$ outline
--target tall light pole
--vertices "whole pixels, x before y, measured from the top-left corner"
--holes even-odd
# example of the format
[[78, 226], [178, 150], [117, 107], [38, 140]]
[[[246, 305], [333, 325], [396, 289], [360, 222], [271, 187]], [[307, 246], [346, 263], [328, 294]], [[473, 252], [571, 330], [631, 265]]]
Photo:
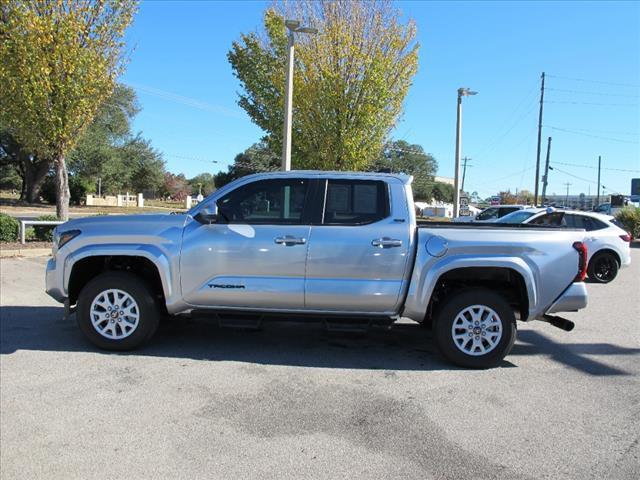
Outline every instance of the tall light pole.
[[462, 111], [462, 96], [468, 96], [475, 95], [478, 93], [467, 88], [458, 88], [457, 105], [457, 115], [456, 138], [455, 161], [454, 192], [453, 218], [458, 217], [459, 213], [460, 187], [460, 165], [461, 143]]
[[291, 145], [292, 113], [293, 83], [294, 59], [294, 33], [317, 33], [318, 29], [307, 27], [300, 27], [300, 21], [296, 20], [286, 20], [285, 25], [289, 31], [288, 36], [288, 54], [285, 91], [285, 106], [283, 140], [282, 167], [282, 171], [289, 171], [291, 168]]

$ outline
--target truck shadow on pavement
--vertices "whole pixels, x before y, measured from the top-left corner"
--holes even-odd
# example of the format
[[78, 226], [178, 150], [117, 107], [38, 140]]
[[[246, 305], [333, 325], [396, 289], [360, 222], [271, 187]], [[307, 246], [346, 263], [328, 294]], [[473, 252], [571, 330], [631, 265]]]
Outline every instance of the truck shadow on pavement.
[[[0, 308], [0, 354], [12, 354], [19, 350], [94, 352], [106, 355], [138, 355], [213, 361], [234, 361], [270, 365], [381, 370], [458, 370], [443, 358], [433, 345], [431, 332], [413, 323], [395, 324], [392, 329], [374, 328], [365, 334], [329, 333], [318, 323], [267, 322], [258, 331], [218, 327], [217, 322], [203, 318], [170, 319], [162, 322], [154, 338], [145, 346], [132, 352], [117, 353], [102, 351], [91, 345], [80, 332], [73, 317], [63, 321], [63, 309], [59, 307], [4, 306]], [[518, 340], [508, 359], [513, 360], [525, 355], [539, 355], [591, 375], [627, 375], [627, 372], [585, 355], [632, 355], [640, 353], [640, 349], [626, 348], [604, 343], [560, 344], [538, 332], [526, 330], [519, 332]], [[517, 367], [512, 363], [505, 360], [500, 367]]]

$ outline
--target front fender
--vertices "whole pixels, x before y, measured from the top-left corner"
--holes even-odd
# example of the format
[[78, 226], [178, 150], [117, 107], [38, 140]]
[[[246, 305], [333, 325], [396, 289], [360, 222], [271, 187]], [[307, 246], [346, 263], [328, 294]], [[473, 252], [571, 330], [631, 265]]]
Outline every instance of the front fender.
[[411, 280], [404, 311], [403, 316], [419, 321], [423, 319], [432, 295], [440, 277], [450, 271], [462, 268], [501, 268], [510, 269], [520, 274], [524, 281], [529, 301], [529, 318], [537, 309], [538, 299], [535, 276], [529, 265], [521, 257], [495, 255], [481, 256], [475, 255], [453, 255], [442, 258], [429, 257], [423, 257], [421, 262], [417, 262]]
[[152, 245], [118, 244], [102, 244], [98, 245], [87, 245], [76, 250], [68, 255], [65, 259], [63, 273], [63, 284], [65, 296], [68, 296], [69, 282], [74, 265], [79, 261], [87, 257], [100, 256], [134, 256], [146, 258], [156, 266], [162, 285], [163, 291], [167, 304], [172, 303], [177, 300], [179, 293], [179, 279], [178, 264], [173, 264], [167, 254], [156, 246]]

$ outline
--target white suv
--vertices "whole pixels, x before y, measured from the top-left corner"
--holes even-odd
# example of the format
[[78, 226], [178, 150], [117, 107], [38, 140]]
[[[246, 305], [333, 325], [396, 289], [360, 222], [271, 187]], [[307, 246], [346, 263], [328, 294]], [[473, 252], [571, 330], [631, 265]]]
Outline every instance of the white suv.
[[522, 205], [494, 205], [483, 210], [475, 216], [461, 216], [453, 219], [454, 222], [493, 222], [509, 214], [523, 209], [528, 207]]
[[519, 223], [562, 226], [584, 229], [587, 233], [585, 238], [588, 254], [588, 275], [591, 280], [600, 283], [607, 283], [613, 280], [617, 275], [619, 268], [628, 266], [631, 262], [630, 251], [630, 236], [613, 216], [596, 213], [566, 210], [559, 210], [551, 208], [532, 208], [517, 211], [499, 219], [496, 223]]

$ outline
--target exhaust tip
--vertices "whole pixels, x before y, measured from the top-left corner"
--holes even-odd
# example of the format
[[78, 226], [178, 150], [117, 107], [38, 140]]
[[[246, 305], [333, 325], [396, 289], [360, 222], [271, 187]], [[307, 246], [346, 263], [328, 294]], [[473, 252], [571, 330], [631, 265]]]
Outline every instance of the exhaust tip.
[[556, 327], [562, 330], [569, 332], [573, 330], [575, 326], [575, 322], [560, 317], [549, 315], [544, 315], [543, 320]]

